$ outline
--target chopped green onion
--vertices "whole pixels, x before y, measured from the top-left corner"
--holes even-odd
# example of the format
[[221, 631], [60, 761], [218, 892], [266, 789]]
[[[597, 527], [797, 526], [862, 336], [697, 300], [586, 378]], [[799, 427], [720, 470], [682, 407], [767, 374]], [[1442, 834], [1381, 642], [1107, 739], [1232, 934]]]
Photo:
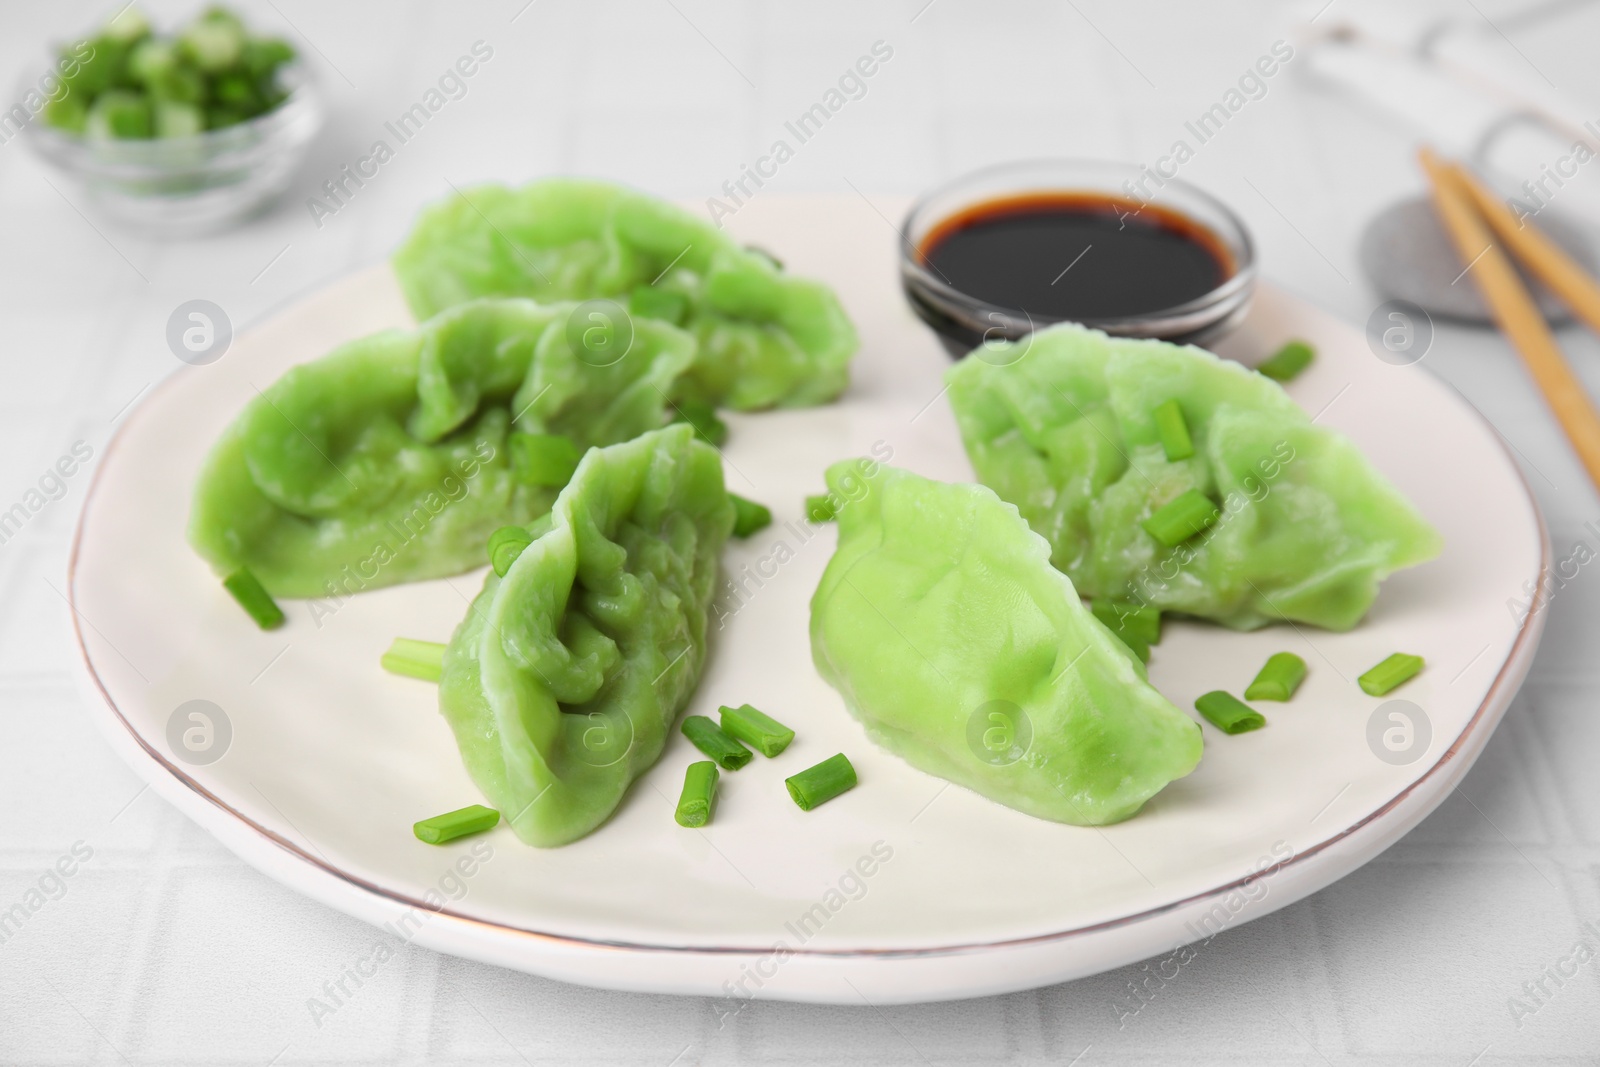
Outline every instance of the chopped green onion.
[[498, 824], [501, 814], [493, 809], [477, 804], [417, 822], [413, 826], [414, 835], [421, 841], [431, 844], [443, 844], [461, 837], [489, 830]]
[[640, 286], [631, 291], [627, 310], [631, 315], [662, 320], [675, 325], [682, 324], [689, 309], [689, 302], [685, 293], [649, 286]]
[[1167, 459], [1173, 461], [1189, 458], [1194, 454], [1194, 446], [1181, 407], [1176, 399], [1170, 399], [1155, 408], [1152, 413], [1157, 433]]
[[716, 788], [719, 776], [717, 764], [711, 761], [699, 761], [689, 765], [675, 813], [675, 820], [681, 827], [696, 828], [706, 825], [711, 819]]
[[190, 140], [207, 129], [239, 123], [279, 106], [288, 95], [279, 78], [279, 69], [294, 58], [295, 50], [280, 39], [251, 37], [239, 17], [217, 5], [210, 6], [175, 35], [157, 35], [135, 4], [129, 4], [91, 39], [81, 39], [58, 53], [56, 65], [62, 92], [40, 90], [53, 100], [28, 108], [53, 126], [90, 138]]
[[713, 414], [709, 420], [697, 421], [693, 424], [697, 438], [714, 447], [719, 447], [726, 442], [729, 432], [727, 425]]
[[582, 455], [573, 441], [560, 435], [513, 432], [509, 438], [515, 475], [522, 484], [559, 488], [567, 485]]
[[253, 38], [246, 41], [242, 57], [246, 69], [257, 78], [262, 78], [271, 73], [279, 66], [292, 60], [295, 55], [294, 49], [282, 40], [270, 38]]
[[133, 3], [129, 3], [106, 22], [103, 32], [107, 38], [124, 44], [137, 40], [150, 32], [150, 25], [146, 16]]
[[1423, 657], [1404, 653], [1394, 653], [1359, 677], [1358, 682], [1363, 691], [1374, 696], [1382, 696], [1410, 680], [1424, 668]]
[[1214, 524], [1222, 513], [1211, 500], [1198, 490], [1191, 489], [1170, 501], [1141, 522], [1141, 526], [1165, 547], [1174, 547]]
[[1245, 691], [1245, 699], [1253, 700], [1289, 701], [1306, 676], [1307, 666], [1302, 658], [1290, 652], [1280, 652], [1272, 655]]
[[46, 122], [55, 127], [77, 133], [83, 133], [87, 122], [88, 110], [80, 94], [71, 94], [47, 101], [43, 112]]
[[1159, 645], [1161, 634], [1161, 617], [1159, 609], [1150, 605], [1118, 600], [1101, 598], [1091, 601], [1091, 610], [1095, 617], [1119, 636], [1130, 635], [1148, 645]]
[[736, 770], [747, 764], [753, 758], [750, 750], [721, 729], [709, 717], [696, 715], [687, 717], [680, 730], [695, 746], [726, 770]]
[[1195, 701], [1195, 707], [1207, 721], [1225, 733], [1232, 735], [1259, 729], [1266, 724], [1265, 717], [1225, 691], [1213, 691], [1203, 695]]
[[827, 494], [807, 496], [805, 500], [805, 509], [806, 517], [811, 521], [817, 523], [824, 523], [832, 521], [836, 518], [837, 512], [832, 500]]
[[153, 106], [154, 132], [157, 138], [173, 138], [194, 136], [204, 131], [205, 121], [202, 109], [192, 104], [157, 99]]
[[772, 516], [770, 510], [765, 506], [730, 492], [728, 495], [735, 508], [735, 523], [732, 535], [739, 538], [745, 538], [772, 524]]
[[150, 139], [153, 133], [151, 104], [144, 95], [130, 90], [110, 89], [100, 94], [89, 107], [86, 117], [86, 134], [97, 139]]
[[439, 643], [396, 637], [381, 659], [381, 666], [389, 672], [436, 683], [440, 680], [444, 654], [447, 646]]
[[721, 706], [720, 711], [721, 729], [728, 735], [751, 746], [768, 758], [777, 757], [795, 738], [795, 732], [747, 703], [736, 708]]
[[785, 785], [791, 797], [802, 810], [809, 811], [851, 789], [857, 785], [857, 774], [845, 755], [840, 753], [787, 779]]
[[197, 19], [181, 32], [179, 41], [186, 53], [199, 68], [209, 73], [219, 73], [234, 65], [239, 60], [244, 44], [244, 36], [237, 24], [211, 19]]
[[283, 624], [285, 618], [283, 612], [259, 581], [248, 568], [239, 568], [223, 580], [224, 587], [247, 612], [262, 630], [272, 630]]
[[1112, 630], [1112, 634], [1131, 651], [1137, 656], [1142, 663], [1148, 664], [1150, 656], [1150, 645], [1136, 635], [1128, 632], [1120, 631], [1108, 626]]
[[510, 525], [499, 528], [490, 537], [488, 543], [488, 552], [493, 569], [498, 576], [503, 577], [525, 548], [533, 542], [534, 538], [523, 526]]
[[715, 408], [708, 404], [694, 401], [683, 401], [675, 406], [676, 410], [672, 421], [676, 423], [683, 422], [692, 426], [698, 439], [715, 447], [723, 444], [728, 438], [728, 426], [717, 416]]
[[1285, 344], [1272, 356], [1255, 368], [1262, 374], [1278, 382], [1287, 382], [1298, 376], [1312, 363], [1315, 353], [1311, 345], [1304, 341], [1294, 340]]

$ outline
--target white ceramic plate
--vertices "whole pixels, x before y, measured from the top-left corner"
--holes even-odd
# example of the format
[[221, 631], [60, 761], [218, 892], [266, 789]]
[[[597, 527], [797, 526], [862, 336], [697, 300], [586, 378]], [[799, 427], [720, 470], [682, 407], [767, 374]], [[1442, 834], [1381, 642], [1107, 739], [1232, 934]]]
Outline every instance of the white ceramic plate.
[[[799, 730], [786, 754], [725, 776], [716, 823], [700, 831], [677, 828], [671, 808], [693, 749], [679, 736], [599, 832], [559, 850], [525, 848], [504, 828], [442, 848], [415, 841], [412, 821], [478, 800], [429, 685], [384, 674], [377, 660], [394, 635], [446, 641], [481, 582], [478, 575], [366, 593], [338, 605], [289, 602], [286, 628], [260, 633], [184, 543], [190, 489], [204, 451], [257, 388], [344, 340], [410, 320], [386, 265], [375, 266], [304, 301], [239, 337], [220, 363], [180, 369], [128, 416], [100, 464], [79, 527], [69, 583], [95, 714], [115, 748], [164, 796], [254, 866], [312, 897], [434, 949], [577, 982], [623, 989], [861, 1004], [975, 996], [1058, 982], [1151, 956], [1295, 901], [1350, 872], [1399, 838], [1443, 800], [1480, 753], [1531, 662], [1543, 615], [1520, 624], [1506, 607], [1542, 569], [1547, 538], [1531, 495], [1490, 425], [1424, 369], [1376, 360], [1358, 331], [1268, 286], [1225, 351], [1255, 358], [1292, 335], [1313, 340], [1320, 358], [1289, 392], [1322, 422], [1348, 432], [1444, 534], [1443, 558], [1390, 580], [1366, 624], [1342, 636], [1281, 626], [1246, 636], [1198, 625], [1172, 624], [1151, 663], [1151, 680], [1182, 709], [1210, 688], [1242, 689], [1271, 651], [1295, 650], [1312, 673], [1292, 704], [1267, 708], [1268, 728], [1231, 739], [1208, 729], [1201, 767], [1120, 826], [1088, 830], [1036, 820], [917, 771], [872, 746], [810, 663], [807, 601], [832, 550], [834, 532], [800, 527], [802, 497], [820, 489], [824, 466], [884, 441], [898, 464], [945, 480], [972, 478], [939, 382], [948, 359], [898, 295], [893, 228], [863, 199], [766, 199], [742, 208], [731, 228], [838, 288], [863, 334], [853, 387], [840, 404], [804, 411], [729, 417], [729, 487], [773, 507], [775, 525], [726, 551], [725, 567], [744, 590], [716, 641], [690, 713], [750, 701]], [[1411, 736], [1354, 683], [1357, 675], [1396, 649], [1425, 655], [1429, 669], [1399, 692], [1427, 722]], [[839, 750], [859, 769], [858, 789], [808, 815], [789, 801], [781, 779]], [[214, 702], [232, 734], [220, 759], [201, 765], [168, 734], [176, 709], [192, 699]]]

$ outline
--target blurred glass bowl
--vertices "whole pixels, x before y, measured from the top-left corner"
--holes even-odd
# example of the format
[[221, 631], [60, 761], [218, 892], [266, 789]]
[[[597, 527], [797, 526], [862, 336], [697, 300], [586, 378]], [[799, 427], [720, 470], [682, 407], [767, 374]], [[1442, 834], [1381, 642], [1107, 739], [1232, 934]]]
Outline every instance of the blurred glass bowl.
[[[23, 135], [35, 153], [68, 180], [97, 212], [125, 227], [154, 236], [189, 236], [222, 230], [255, 213], [285, 189], [324, 120], [322, 96], [308, 68], [298, 62], [282, 71], [280, 79], [289, 96], [275, 109], [246, 122], [189, 137], [145, 140], [92, 139], [50, 127], [39, 114], [27, 124]], [[12, 98], [21, 99], [38, 84], [38, 77], [21, 81]]]

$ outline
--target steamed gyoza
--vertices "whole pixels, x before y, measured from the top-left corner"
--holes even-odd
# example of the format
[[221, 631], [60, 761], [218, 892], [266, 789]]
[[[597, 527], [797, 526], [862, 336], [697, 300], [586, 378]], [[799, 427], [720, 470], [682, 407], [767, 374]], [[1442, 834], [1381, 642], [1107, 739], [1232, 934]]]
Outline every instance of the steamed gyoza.
[[318, 360], [295, 367], [252, 399], [213, 447], [196, 486], [189, 536], [197, 551], [222, 575], [246, 566], [275, 596], [322, 597], [463, 572], [486, 562], [486, 538], [499, 526], [530, 521], [549, 511], [560, 485], [531, 484], [512, 457], [513, 434], [562, 435], [575, 451], [629, 439], [668, 421], [667, 395], [694, 358], [693, 338], [663, 322], [640, 320], [629, 356], [618, 360], [586, 349], [581, 329], [570, 328], [574, 305], [542, 306], [526, 299], [477, 300], [442, 313], [414, 330], [388, 330], [341, 346]]
[[1049, 564], [1049, 547], [1011, 507], [982, 485], [941, 483], [866, 460], [838, 462], [826, 473], [831, 496], [837, 504], [838, 546], [811, 601], [810, 630], [814, 663], [875, 741], [918, 768], [965, 786], [1001, 803], [1042, 818], [1080, 825], [1100, 825], [1128, 818], [1169, 782], [1190, 773], [1202, 755], [1200, 728], [1147, 683], [1144, 666], [1082, 603], [1068, 578]]
[[[985, 346], [947, 371], [948, 393], [969, 456], [980, 480], [1012, 504], [1051, 545], [1052, 560], [1085, 596], [1132, 601], [1248, 629], [1280, 619], [1345, 631], [1361, 620], [1387, 574], [1437, 556], [1440, 537], [1409, 502], [1339, 433], [1314, 424], [1274, 381], [1195, 347], [1114, 338], [1080, 327], [1059, 325], [1009, 345]], [[1209, 498], [1221, 513], [1213, 525], [1179, 544], [1163, 544], [1144, 525], [1162, 506], [1193, 490]], [[1155, 411], [1175, 400], [1192, 439], [1193, 455], [1169, 460], [1156, 427]]]
[[682, 424], [588, 453], [548, 515], [528, 528], [533, 538], [500, 578], [492, 572], [445, 652], [439, 698], [472, 779], [526, 844], [558, 846], [587, 834], [610, 815], [633, 780], [657, 760], [672, 722], [695, 688], [705, 658], [707, 621], [721, 550], [734, 524], [734, 507], [725, 491], [720, 456]]
[[833, 399], [846, 385], [848, 363], [857, 345], [856, 332], [832, 291], [820, 283], [790, 276], [764, 255], [744, 248], [718, 228], [674, 206], [626, 188], [591, 180], [550, 178], [516, 188], [491, 185], [471, 188], [425, 209], [392, 265], [415, 315], [420, 319], [477, 296], [525, 296], [547, 301], [609, 298], [628, 315], [601, 306], [594, 311], [597, 330], [626, 330], [629, 319], [658, 318], [683, 326], [699, 344], [694, 364], [679, 383], [674, 397], [744, 410], [817, 404]]

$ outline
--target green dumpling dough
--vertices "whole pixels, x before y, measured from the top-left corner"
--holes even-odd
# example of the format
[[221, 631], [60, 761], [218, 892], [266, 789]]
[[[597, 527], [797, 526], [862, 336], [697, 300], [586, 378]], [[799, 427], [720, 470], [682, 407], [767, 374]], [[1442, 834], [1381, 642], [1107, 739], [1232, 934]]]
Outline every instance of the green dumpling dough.
[[708, 612], [717, 577], [719, 555], [735, 521], [718, 453], [681, 424], [587, 454], [548, 516], [528, 527], [534, 538], [501, 578], [492, 573], [445, 651], [440, 686], [440, 708], [454, 730], [468, 773], [522, 841], [542, 848], [566, 844], [592, 831], [614, 811], [631, 782], [658, 759], [671, 724], [697, 685], [705, 657]]
[[273, 595], [288, 597], [346, 596], [365, 589], [459, 573], [487, 563], [486, 538], [502, 525], [528, 522], [550, 510], [561, 483], [532, 477], [514, 459], [519, 434], [566, 436], [576, 451], [632, 438], [667, 422], [667, 395], [693, 358], [693, 338], [666, 323], [642, 320], [627, 356], [591, 351], [573, 322], [573, 305], [540, 306], [527, 299], [473, 301], [436, 316], [414, 331], [390, 330], [351, 342], [314, 361], [295, 367], [252, 399], [212, 448], [196, 487], [189, 534], [192, 545], [222, 575], [247, 566]]
[[[1196, 347], [1115, 338], [1077, 326], [1057, 326], [1015, 344], [982, 348], [947, 371], [948, 395], [978, 479], [1014, 505], [1051, 547], [1051, 558], [1084, 596], [1132, 601], [1246, 630], [1284, 619], [1345, 631], [1361, 621], [1389, 573], [1433, 559], [1441, 549], [1440, 536], [1342, 434], [1315, 425], [1276, 382]], [[1213, 524], [1176, 544], [1165, 545], [1143, 526], [1159, 508], [1191, 490], [1204, 494], [1222, 512]], [[1168, 460], [1153, 412], [1176, 400], [1194, 446], [1192, 456]]]
[[700, 345], [696, 361], [674, 394], [676, 398], [744, 410], [815, 405], [835, 398], [847, 384], [847, 366], [858, 344], [855, 330], [832, 291], [820, 283], [789, 276], [768, 257], [741, 247], [720, 229], [672, 205], [622, 187], [591, 180], [549, 178], [514, 189], [493, 185], [470, 188], [426, 209], [391, 262], [405, 295], [418, 319], [478, 296], [525, 296], [545, 301], [606, 299], [615, 303], [592, 311], [594, 329], [626, 333], [631, 322], [648, 316], [684, 326]]
[[981, 485], [939, 483], [864, 459], [837, 463], [826, 474], [837, 508], [838, 546], [811, 601], [810, 634], [815, 665], [876, 742], [918, 767], [1030, 815], [1077, 825], [1102, 825], [1127, 819], [1169, 782], [1193, 771], [1203, 751], [1200, 728], [1149, 685], [1142, 664], [1081, 602], [1068, 578], [1050, 565], [1048, 545], [1029, 529], [1016, 510]]

